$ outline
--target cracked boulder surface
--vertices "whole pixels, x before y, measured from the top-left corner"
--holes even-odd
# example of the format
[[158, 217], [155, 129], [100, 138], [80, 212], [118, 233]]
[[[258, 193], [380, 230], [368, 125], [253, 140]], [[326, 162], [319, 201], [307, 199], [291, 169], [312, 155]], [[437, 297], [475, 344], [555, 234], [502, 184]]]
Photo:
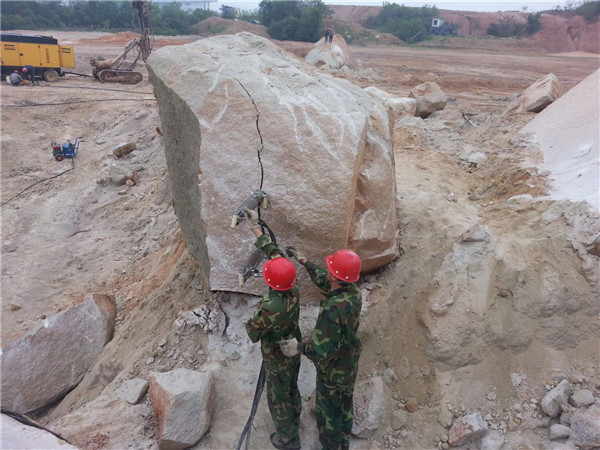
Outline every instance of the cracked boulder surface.
[[[199, 262], [212, 290], [239, 291], [256, 294], [264, 291], [262, 280], [250, 280], [240, 289], [237, 275], [253, 248], [254, 236], [242, 226], [230, 228], [232, 212], [252, 191], [261, 188], [270, 196], [271, 210], [261, 210], [261, 216], [274, 231], [280, 246], [295, 245], [314, 261], [323, 265], [326, 256], [341, 248], [352, 248], [362, 257], [364, 272], [371, 272], [391, 262], [397, 255], [394, 163], [391, 133], [393, 123], [388, 109], [358, 86], [323, 73], [263, 38], [247, 33], [231, 36], [219, 36], [176, 47], [166, 47], [155, 52], [148, 61], [148, 69], [158, 103], [164, 135], [165, 150], [175, 210], [188, 247]], [[298, 271], [301, 285], [310, 283], [304, 271]]]

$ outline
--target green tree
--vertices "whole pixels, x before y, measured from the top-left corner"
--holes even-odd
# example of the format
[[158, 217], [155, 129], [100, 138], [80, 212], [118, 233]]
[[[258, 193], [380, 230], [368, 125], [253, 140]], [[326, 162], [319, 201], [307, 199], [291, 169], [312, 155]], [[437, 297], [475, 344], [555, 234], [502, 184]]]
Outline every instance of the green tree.
[[527, 23], [525, 27], [525, 30], [528, 35], [532, 35], [541, 30], [542, 28], [541, 19], [541, 12], [536, 13], [531, 13], [526, 15], [527, 19]]
[[592, 21], [597, 19], [600, 15], [600, 1], [587, 1], [575, 9], [575, 14], [583, 16], [587, 21]]
[[366, 27], [372, 29], [390, 33], [405, 41], [419, 41], [425, 38], [431, 25], [432, 19], [439, 15], [439, 11], [437, 7], [433, 5], [425, 5], [419, 8], [415, 7], [411, 7], [386, 2], [378, 15], [368, 18], [366, 22]]
[[525, 28], [525, 24], [518, 22], [514, 16], [504, 15], [500, 22], [496, 23], [492, 23], [488, 28], [487, 33], [492, 36], [501, 37], [520, 37], [524, 34]]
[[321, 0], [313, 0], [305, 2], [291, 1], [281, 1], [262, 0], [259, 6], [259, 14], [261, 23], [266, 26], [270, 36], [276, 39], [283, 40], [293, 40], [310, 42], [318, 40], [322, 33], [324, 18], [330, 17], [332, 13], [324, 4]]
[[[7, 1], [3, 0], [1, 4], [0, 25], [3, 30], [20, 29], [43, 30], [78, 30], [101, 29], [108, 31], [139, 30], [135, 27], [138, 22], [137, 17], [137, 10], [132, 7], [131, 1], [90, 1], [82, 0], [58, 1]], [[214, 12], [202, 10], [184, 11], [179, 3], [170, 3], [160, 7], [151, 2], [150, 7], [151, 20], [153, 24], [152, 34], [191, 34], [191, 26], [209, 17], [218, 15]]]

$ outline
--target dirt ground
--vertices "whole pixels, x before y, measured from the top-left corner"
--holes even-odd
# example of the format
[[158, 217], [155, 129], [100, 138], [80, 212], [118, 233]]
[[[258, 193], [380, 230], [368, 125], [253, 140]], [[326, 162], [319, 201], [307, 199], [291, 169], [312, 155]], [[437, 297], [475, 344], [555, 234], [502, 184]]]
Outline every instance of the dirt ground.
[[[22, 336], [46, 317], [88, 298], [90, 293], [108, 293], [118, 300], [117, 340], [128, 348], [120, 352], [143, 362], [141, 332], [134, 327], [147, 326], [146, 334], [170, 331], [154, 317], [173, 308], [175, 297], [189, 294], [177, 278], [193, 272], [194, 263], [186, 254], [170, 199], [156, 104], [144, 65], [137, 65], [145, 80], [134, 86], [102, 84], [90, 77], [66, 76], [55, 83], [42, 82], [32, 87], [11, 87], [2, 81], [1, 168], [2, 222], [2, 343], [7, 343]], [[489, 125], [488, 118], [500, 115], [511, 99], [545, 74], [554, 73], [567, 90], [600, 67], [599, 55], [585, 53], [567, 54], [518, 53], [512, 48], [491, 53], [483, 50], [378, 46], [349, 48], [357, 68], [336, 74], [364, 87], [375, 86], [399, 96], [407, 96], [411, 88], [425, 81], [435, 81], [450, 98], [442, 119], [449, 129], [496, 153], [484, 170], [473, 171], [459, 159], [460, 151], [425, 129], [422, 135], [398, 132], [394, 144], [404, 152], [404, 166], [399, 175], [399, 200], [405, 210], [411, 205], [427, 216], [427, 196], [408, 202], [409, 182], [440, 199], [477, 193], [477, 204], [492, 205], [484, 214], [494, 222], [498, 232], [505, 232], [518, 218], [527, 228], [529, 216], [516, 213], [508, 218], [494, 204], [523, 193], [543, 193], [548, 181], [542, 176], [528, 174], [518, 165], [524, 161], [509, 151], [515, 131], [533, 116], [525, 114], [506, 120], [500, 129]], [[61, 420], [61, 416], [95, 398], [126, 364], [113, 346], [102, 368], [106, 379], [97, 385], [88, 379], [70, 395], [67, 405], [54, 411], [47, 421], [58, 426], [82, 448], [120, 448], [129, 439], [142, 443], [138, 448], [154, 448], [151, 419], [139, 431], [143, 437], [127, 439], [114, 420], [105, 426], [113, 432], [109, 445], [95, 446], [104, 430], [84, 436], [89, 430]], [[61, 44], [74, 45], [77, 67], [71, 71], [90, 75], [89, 58], [98, 56], [115, 57], [130, 37], [126, 34], [53, 32]], [[427, 274], [417, 274], [409, 268], [402, 277], [391, 274], [399, 265], [380, 275], [389, 292], [402, 288], [405, 298], [411, 298], [426, 288]], [[468, 223], [473, 212], [466, 206], [460, 210], [452, 202], [445, 215], [422, 221], [424, 226], [452, 228], [453, 223]], [[444, 250], [429, 240], [437, 235], [421, 234], [422, 242], [403, 241], [404, 257], [422, 258], [427, 250], [441, 258]], [[83, 139], [77, 159], [58, 162], [53, 159], [50, 143], [72, 141], [80, 135]], [[428, 382], [404, 385], [406, 397], [414, 396], [431, 407], [432, 422], [440, 398], [427, 398]], [[201, 448], [231, 447], [234, 432], [217, 425]], [[403, 446], [407, 448], [431, 448], [437, 441], [427, 434], [437, 432], [435, 427], [411, 434]], [[426, 373], [429, 369], [422, 336], [407, 353]], [[133, 311], [153, 296], [161, 301], [153, 314], [132, 322]], [[235, 402], [225, 399], [221, 418], [243, 423], [246, 412], [236, 412]], [[136, 142], [139, 149], [119, 160], [111, 153], [115, 144]], [[131, 187], [114, 185], [114, 174], [137, 172], [138, 183]], [[372, 340], [378, 317], [386, 315], [376, 306], [367, 326], [366, 341]], [[310, 44], [279, 42], [282, 47], [300, 56], [310, 50]], [[381, 431], [376, 441], [353, 443], [354, 448], [388, 447]], [[179, 45], [197, 38], [183, 36], [157, 41], [156, 46]], [[382, 367], [376, 353], [364, 357], [364, 372]], [[250, 403], [253, 377], [241, 378], [249, 385], [242, 401]], [[266, 432], [256, 434], [258, 448], [269, 443]], [[135, 374], [143, 374], [152, 369], [135, 361]], [[407, 323], [406, 329], [421, 337], [419, 325]], [[466, 112], [478, 128], [472, 129], [461, 113]], [[263, 425], [269, 420], [263, 411], [258, 420]], [[577, 360], [576, 349], [564, 354]], [[410, 237], [410, 222], [401, 224]], [[432, 260], [430, 271], [441, 263]], [[392, 357], [389, 365], [402, 365]], [[234, 390], [232, 380], [223, 382]], [[449, 379], [447, 385], [454, 387], [455, 380]], [[372, 298], [386, 295], [380, 290]]]

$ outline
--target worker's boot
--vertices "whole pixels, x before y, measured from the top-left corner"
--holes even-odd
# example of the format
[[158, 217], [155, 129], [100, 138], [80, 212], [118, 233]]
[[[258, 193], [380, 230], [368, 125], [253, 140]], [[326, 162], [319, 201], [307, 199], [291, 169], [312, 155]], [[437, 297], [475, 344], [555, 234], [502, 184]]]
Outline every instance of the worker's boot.
[[270, 439], [274, 447], [278, 449], [289, 450], [297, 450], [301, 448], [300, 441], [291, 441], [285, 442], [277, 432], [270, 434]]

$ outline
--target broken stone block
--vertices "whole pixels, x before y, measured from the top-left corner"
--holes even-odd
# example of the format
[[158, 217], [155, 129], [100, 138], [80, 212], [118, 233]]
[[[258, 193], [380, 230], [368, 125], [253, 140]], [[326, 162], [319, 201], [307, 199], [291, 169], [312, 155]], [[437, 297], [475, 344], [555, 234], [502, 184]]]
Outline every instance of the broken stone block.
[[131, 404], [135, 404], [139, 403], [146, 393], [148, 389], [148, 381], [138, 378], [134, 378], [124, 382], [117, 391], [117, 396], [123, 400]]
[[409, 93], [409, 97], [415, 99], [417, 104], [416, 115], [422, 118], [426, 118], [435, 111], [443, 110], [445, 108], [447, 100], [447, 96], [435, 82], [425, 82], [413, 88]]
[[110, 167], [109, 171], [111, 182], [117, 186], [121, 186], [125, 185], [130, 176], [131, 172], [124, 168], [120, 167]]
[[410, 98], [396, 97], [383, 90], [373, 86], [370, 86], [364, 89], [371, 95], [379, 99], [392, 110], [394, 122], [395, 121], [405, 114], [413, 116], [416, 115], [417, 103], [414, 98]]
[[522, 92], [518, 100], [514, 106], [510, 107], [509, 112], [519, 113], [528, 112], [533, 112], [538, 113], [544, 109], [562, 95], [564, 91], [555, 75], [551, 73], [539, 79]]
[[133, 143], [130, 143], [120, 144], [114, 147], [113, 152], [113, 154], [119, 158], [123, 156], [128, 154], [137, 149], [137, 145], [134, 141]]
[[210, 426], [214, 404], [215, 393], [212, 375], [181, 368], [169, 372], [161, 373], [152, 372], [149, 378], [149, 395], [158, 431], [159, 445], [160, 449], [178, 450], [190, 447], [200, 440]]
[[559, 424], [555, 424], [550, 427], [549, 436], [549, 440], [554, 440], [565, 439], [569, 437], [571, 431], [569, 427], [564, 425]]
[[473, 441], [481, 438], [488, 432], [488, 426], [479, 413], [472, 413], [457, 419], [453, 424], [449, 431], [449, 444], [455, 447], [460, 446], [465, 443]]
[[479, 450], [500, 450], [504, 443], [505, 439], [503, 435], [500, 431], [491, 431], [484, 436], [481, 441], [481, 446]]
[[3, 413], [0, 420], [2, 433], [1, 444], [3, 449], [33, 449], [56, 450], [76, 450], [79, 448], [69, 444], [49, 431], [33, 426], [26, 425], [19, 421]]
[[571, 419], [571, 431], [569, 441], [575, 445], [582, 449], [594, 449], [600, 447], [600, 407], [592, 407], [584, 411], [578, 411], [574, 413]]
[[585, 407], [589, 406], [595, 403], [595, 399], [593, 394], [590, 390], [584, 389], [586, 390], [578, 390], [574, 392], [571, 396], [568, 403], [577, 408]]
[[355, 390], [353, 405], [354, 407], [354, 420], [352, 428], [352, 435], [361, 438], [367, 438], [373, 435], [380, 425], [384, 410], [384, 385], [381, 377], [373, 377], [361, 383]]
[[[278, 47], [268, 40], [246, 32], [199, 40], [190, 44], [159, 49], [148, 59], [148, 68], [158, 101], [174, 208], [189, 250], [198, 261], [210, 289], [262, 294], [266, 288], [262, 280], [251, 279], [240, 288], [237, 275], [254, 248], [255, 237], [242, 227], [230, 228], [233, 211], [255, 190], [261, 187], [270, 196], [271, 210], [262, 210], [262, 217], [274, 231], [279, 242], [294, 244], [312, 260], [322, 265], [326, 256], [342, 248], [351, 248], [361, 256], [364, 273], [376, 270], [397, 257], [395, 174], [389, 109], [356, 85], [321, 72]], [[305, 271], [297, 271], [301, 288], [311, 285]]]
[[572, 387], [567, 380], [562, 380], [557, 386], [545, 395], [541, 402], [541, 408], [549, 417], [557, 417], [562, 411], [562, 405], [567, 405], [568, 403], [569, 397], [572, 391]]
[[339, 69], [349, 64], [351, 61], [349, 50], [345, 40], [339, 35], [335, 35], [332, 43], [327, 45], [324, 41], [324, 38], [321, 38], [308, 53], [305, 57], [306, 62], [318, 67], [325, 65], [329, 68], [334, 69]]
[[94, 295], [90, 299], [46, 319], [21, 339], [10, 343], [3, 348], [2, 353], [1, 386], [3, 407], [23, 414], [43, 407], [63, 397], [78, 384], [101, 352], [105, 344], [112, 339], [116, 315], [116, 305], [114, 299], [106, 295]]
[[407, 413], [403, 410], [395, 410], [392, 414], [390, 421], [390, 425], [393, 431], [397, 431], [401, 429], [406, 428], [408, 424], [408, 418]]

